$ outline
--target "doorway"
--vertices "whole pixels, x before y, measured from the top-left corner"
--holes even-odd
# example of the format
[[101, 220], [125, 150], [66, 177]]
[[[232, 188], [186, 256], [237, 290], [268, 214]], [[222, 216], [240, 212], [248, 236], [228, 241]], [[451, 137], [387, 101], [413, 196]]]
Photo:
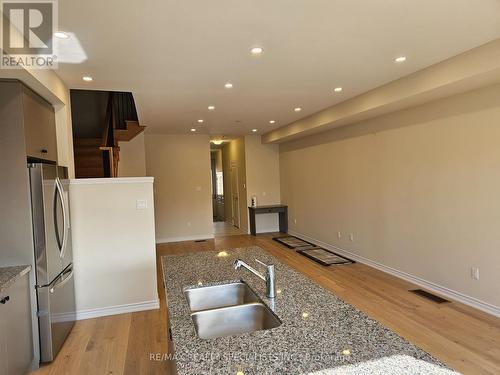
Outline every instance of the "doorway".
[[232, 213], [232, 223], [235, 227], [240, 228], [240, 218], [239, 199], [238, 168], [236, 165], [232, 165], [230, 170], [231, 182], [231, 191]]
[[226, 220], [225, 215], [224, 182], [224, 176], [222, 164], [222, 150], [219, 148], [211, 148], [211, 176], [212, 182], [211, 186], [212, 194], [213, 222], [223, 222]]
[[239, 174], [243, 171], [239, 168], [237, 158], [233, 155], [235, 151], [231, 149], [230, 145], [232, 141], [230, 140], [217, 144], [212, 141], [210, 149], [211, 161], [211, 177], [213, 217], [213, 231], [214, 235], [219, 236], [236, 235], [245, 234], [245, 231], [241, 229], [240, 186], [242, 182]]

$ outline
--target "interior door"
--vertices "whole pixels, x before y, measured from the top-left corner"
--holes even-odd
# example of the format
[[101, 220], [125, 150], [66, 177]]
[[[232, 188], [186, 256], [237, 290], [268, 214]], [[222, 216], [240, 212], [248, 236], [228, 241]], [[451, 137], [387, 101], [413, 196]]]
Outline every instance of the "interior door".
[[231, 185], [232, 217], [233, 225], [239, 228], [240, 226], [239, 198], [238, 179], [238, 168], [234, 165], [231, 169]]

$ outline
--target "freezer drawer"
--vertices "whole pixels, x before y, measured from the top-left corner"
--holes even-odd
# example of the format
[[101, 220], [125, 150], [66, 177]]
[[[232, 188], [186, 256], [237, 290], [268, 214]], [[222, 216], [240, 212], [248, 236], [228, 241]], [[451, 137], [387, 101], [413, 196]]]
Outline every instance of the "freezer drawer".
[[38, 315], [40, 336], [41, 358], [41, 362], [49, 362], [53, 360], [59, 351], [70, 332], [76, 319], [75, 309], [73, 266], [71, 263], [52, 283], [44, 287], [37, 288], [39, 310]]

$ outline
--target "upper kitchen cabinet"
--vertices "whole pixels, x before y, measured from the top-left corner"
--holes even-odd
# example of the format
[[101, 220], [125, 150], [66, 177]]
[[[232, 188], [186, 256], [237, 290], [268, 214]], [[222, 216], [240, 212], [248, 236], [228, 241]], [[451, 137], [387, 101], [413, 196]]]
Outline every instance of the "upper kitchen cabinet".
[[29, 89], [23, 86], [22, 97], [27, 156], [46, 160], [57, 161], [57, 146], [54, 109], [52, 105], [47, 102]]
[[[55, 121], [55, 115], [53, 106], [31, 90], [18, 81], [0, 81], [0, 90], [7, 105], [0, 106], [0, 114], [3, 119], [11, 123], [18, 123], [14, 128], [24, 132], [23, 136], [24, 140], [25, 153], [27, 157], [57, 162], [57, 145]], [[16, 143], [20, 145], [21, 141]]]

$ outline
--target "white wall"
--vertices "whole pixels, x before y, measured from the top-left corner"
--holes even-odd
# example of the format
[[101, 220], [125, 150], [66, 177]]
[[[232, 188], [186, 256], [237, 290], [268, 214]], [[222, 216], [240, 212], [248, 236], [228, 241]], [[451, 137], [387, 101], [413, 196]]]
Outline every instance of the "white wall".
[[145, 138], [146, 142], [146, 158], [147, 174], [155, 178], [156, 234], [157, 243], [209, 238], [213, 237], [213, 227], [210, 164], [210, 141], [208, 135], [175, 135], [147, 134]]
[[[258, 205], [265, 205], [280, 204], [279, 150], [279, 145], [268, 145], [262, 144], [260, 136], [255, 135], [253, 136], [245, 136], [245, 155], [246, 167], [247, 199], [248, 205], [250, 205], [252, 196], [256, 196]], [[257, 233], [264, 232], [275, 232], [279, 231], [279, 223], [278, 214], [260, 214], [256, 216], [256, 229]], [[248, 216], [248, 209], [246, 213]]]
[[[153, 177], [136, 178], [82, 179], [72, 180], [70, 186], [70, 196], [73, 248], [75, 272], [75, 287], [77, 314], [79, 319], [125, 312], [159, 308], [156, 275], [156, 261], [153, 190]], [[148, 208], [141, 210], [136, 208], [137, 200], [145, 200]]]
[[[280, 153], [281, 186], [282, 200], [290, 207], [290, 230], [348, 251], [358, 257], [411, 277], [416, 282], [428, 282], [428, 286], [491, 312], [500, 314], [500, 230], [500, 125], [500, 84], [483, 89], [452, 97], [326, 133], [281, 145]], [[480, 280], [473, 280], [470, 275], [471, 266], [480, 268]], [[355, 241], [348, 240], [351, 232]], [[341, 232], [342, 238], [337, 238], [337, 232]]]
[[144, 133], [140, 133], [130, 141], [124, 142], [119, 142], [120, 151], [119, 154], [118, 173], [118, 177], [141, 177], [146, 176], [145, 142]]

